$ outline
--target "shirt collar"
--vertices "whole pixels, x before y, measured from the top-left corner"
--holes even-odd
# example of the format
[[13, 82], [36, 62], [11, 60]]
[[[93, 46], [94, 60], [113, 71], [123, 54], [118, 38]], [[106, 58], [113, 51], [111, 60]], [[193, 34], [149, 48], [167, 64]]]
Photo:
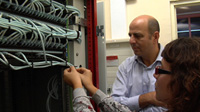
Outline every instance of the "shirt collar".
[[[164, 48], [159, 42], [158, 45], [160, 49], [159, 48], [159, 53], [156, 59], [152, 65], [156, 62], [161, 62], [162, 61], [162, 57], [161, 54]], [[140, 63], [146, 66], [142, 61], [140, 57], [136, 55], [135, 56], [135, 60]]]

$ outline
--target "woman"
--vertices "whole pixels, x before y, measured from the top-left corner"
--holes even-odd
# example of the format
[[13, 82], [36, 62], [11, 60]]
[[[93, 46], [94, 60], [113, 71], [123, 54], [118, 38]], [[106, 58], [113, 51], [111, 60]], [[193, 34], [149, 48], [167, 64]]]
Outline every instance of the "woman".
[[[200, 106], [199, 108], [200, 102], [200, 38], [179, 38], [167, 44], [162, 54], [163, 57], [161, 66], [156, 67], [154, 76], [157, 80], [155, 86], [156, 84], [156, 98], [160, 101], [166, 103], [168, 108], [168, 112], [200, 112]], [[83, 88], [83, 84], [87, 90], [92, 94], [93, 99], [104, 112], [130, 112], [129, 108], [120, 104], [116, 102], [110, 97], [107, 96], [93, 85], [92, 80], [92, 74], [90, 70], [83, 68], [76, 69], [74, 67], [64, 70], [64, 81], [69, 84], [73, 86], [74, 90], [74, 112], [95, 112]]]
[[[161, 101], [167, 104], [168, 106], [169, 112], [200, 112], [200, 106], [199, 108], [200, 102], [200, 39], [198, 38], [181, 38], [176, 40], [175, 40], [166, 45], [165, 49], [162, 53], [163, 60], [162, 61], [162, 65], [163, 66], [155, 68], [157, 69], [154, 75], [154, 76], [157, 80], [156, 85], [156, 98]], [[164, 73], [161, 69], [165, 70]], [[163, 72], [161, 72], [159, 73], [159, 70]]]

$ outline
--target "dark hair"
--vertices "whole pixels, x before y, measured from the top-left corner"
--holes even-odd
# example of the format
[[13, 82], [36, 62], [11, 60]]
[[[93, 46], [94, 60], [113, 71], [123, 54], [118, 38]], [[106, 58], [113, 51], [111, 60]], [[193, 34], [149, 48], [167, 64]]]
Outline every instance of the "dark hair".
[[154, 18], [149, 18], [148, 23], [148, 28], [150, 36], [152, 36], [156, 30], [157, 31], [160, 32], [160, 29], [158, 21]]
[[200, 102], [200, 38], [180, 38], [173, 41], [166, 45], [166, 46], [162, 53], [162, 57], [168, 62], [170, 63], [170, 66], [172, 74], [172, 79], [169, 86], [172, 91], [172, 97], [173, 97], [169, 103], [169, 112], [199, 112], [200, 110], [200, 106], [199, 108]]

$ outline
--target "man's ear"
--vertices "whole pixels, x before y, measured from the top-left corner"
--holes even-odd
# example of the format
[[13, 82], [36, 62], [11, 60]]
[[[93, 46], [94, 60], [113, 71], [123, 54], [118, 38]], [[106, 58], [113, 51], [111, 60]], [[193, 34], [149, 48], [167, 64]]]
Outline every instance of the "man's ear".
[[154, 42], [158, 43], [158, 38], [159, 40], [160, 35], [158, 31], [155, 31], [154, 34], [153, 38], [154, 36]]

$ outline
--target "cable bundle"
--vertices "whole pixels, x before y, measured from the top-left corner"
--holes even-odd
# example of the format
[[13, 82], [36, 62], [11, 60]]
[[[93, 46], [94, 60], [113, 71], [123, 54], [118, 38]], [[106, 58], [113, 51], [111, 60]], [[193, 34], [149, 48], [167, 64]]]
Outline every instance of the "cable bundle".
[[[79, 44], [81, 41], [81, 32], [64, 28], [63, 26], [66, 26], [66, 22], [70, 17], [75, 16], [80, 16], [80, 11], [74, 7], [70, 6], [65, 6], [59, 3], [52, 0], [0, 0], [0, 9], [7, 12], [0, 12], [0, 65], [4, 65], [14, 70], [18, 70], [31, 67], [34, 68], [41, 68], [58, 65], [63, 66], [67, 66], [67, 65], [71, 66], [71, 64], [66, 62], [66, 57], [64, 53], [66, 53], [66, 45], [68, 44], [68, 40], [78, 40]], [[51, 24], [51, 21], [63, 24], [61, 27], [60, 24]], [[36, 18], [31, 20], [30, 17]], [[18, 63], [13, 63], [13, 60]], [[58, 54], [55, 52], [60, 51]], [[36, 57], [40, 60], [34, 58]]]
[[58, 100], [59, 99], [58, 90], [58, 82], [57, 75], [56, 75], [52, 77], [51, 78], [48, 82], [47, 88], [48, 92], [49, 93], [47, 98], [46, 105], [47, 112], [51, 112], [50, 103], [50, 101], [53, 97], [53, 99]]
[[[0, 52], [0, 62], [14, 70], [19, 70], [27, 68], [45, 68], [47, 67], [59, 65], [60, 66], [71, 66], [73, 65], [69, 63], [65, 60], [55, 55], [50, 54], [46, 53], [45, 55], [48, 57], [47, 60], [39, 61], [35, 61], [35, 62], [32, 60], [30, 61], [25, 54], [26, 53], [18, 52], [13, 53], [5, 52]], [[44, 55], [43, 53], [36, 53], [34, 54], [37, 58]], [[14, 59], [14, 61], [11, 61], [11, 59]], [[15, 64], [17, 63], [17, 65], [13, 65]], [[18, 64], [19, 62], [20, 64], [20, 65]]]
[[14, 0], [0, 0], [0, 8], [7, 11], [18, 13], [32, 17], [41, 18], [46, 20], [55, 22], [61, 24], [66, 25], [66, 20], [67, 20], [72, 16], [80, 16], [80, 12], [77, 8], [70, 6], [69, 5], [65, 6], [64, 5], [52, 0], [26, 0], [22, 1]]
[[[0, 44], [5, 45], [14, 46], [38, 48], [50, 48], [61, 49], [65, 48], [66, 45], [68, 41], [67, 40], [72, 40], [78, 38], [79, 40], [81, 36], [81, 32], [68, 29], [65, 29], [61, 27], [58, 27], [51, 25], [44, 24], [40, 22], [33, 21], [29, 19], [15, 16], [12, 15], [12, 16], [1, 13], [0, 18], [0, 29], [1, 27], [0, 36]], [[65, 39], [66, 40], [65, 43], [63, 43], [62, 44], [61, 39]]]
[[[17, 54], [12, 54], [7, 51], [1, 52], [0, 51], [1, 59], [0, 57], [0, 62], [14, 70], [18, 70], [31, 67], [34, 68], [41, 68], [58, 65], [62, 66], [66, 66], [66, 60], [64, 60], [55, 55], [47, 53], [46, 49], [65, 50], [65, 48], [68, 42], [68, 40], [72, 39], [76, 39], [78, 35], [79, 35], [78, 39], [82, 35], [76, 33], [78, 32], [73, 30], [72, 30], [45, 24], [44, 24], [40, 22], [33, 21], [29, 19], [1, 13], [0, 16], [0, 45], [7, 48], [19, 48], [14, 51]], [[21, 48], [32, 50], [28, 55], [36, 56], [43, 61], [38, 61], [38, 62], [33, 60], [29, 61], [25, 54], [22, 52], [28, 52], [20, 49], [23, 49]], [[18, 62], [22, 63], [22, 65], [15, 65], [9, 61], [11, 59], [10, 58], [15, 60]], [[32, 49], [37, 49], [41, 52], [37, 52]], [[48, 57], [52, 58], [50, 59], [52, 60], [48, 60]], [[64, 38], [65, 42], [63, 43], [62, 39], [63, 40]], [[0, 50], [1, 51], [4, 49], [2, 48]], [[21, 50], [21, 52], [18, 51]]]

